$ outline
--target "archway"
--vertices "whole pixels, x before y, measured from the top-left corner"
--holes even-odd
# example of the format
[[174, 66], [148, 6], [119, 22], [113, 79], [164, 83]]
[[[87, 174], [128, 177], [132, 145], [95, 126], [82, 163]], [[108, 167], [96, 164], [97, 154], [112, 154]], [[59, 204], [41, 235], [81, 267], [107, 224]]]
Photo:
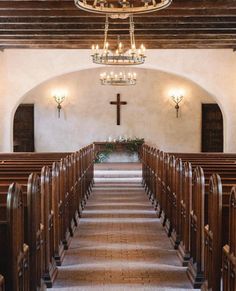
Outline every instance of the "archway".
[[[99, 68], [79, 71], [59, 76], [42, 83], [24, 95], [23, 102], [35, 104], [36, 132], [36, 151], [67, 151], [74, 150], [92, 141], [105, 140], [110, 136], [130, 135], [145, 138], [147, 142], [152, 142], [166, 151], [176, 151], [199, 152], [201, 148], [201, 103], [215, 103], [214, 98], [206, 91], [198, 85], [190, 80], [174, 74], [152, 69], [136, 69], [139, 77], [139, 82], [134, 88], [123, 88], [115, 89], [111, 87], [103, 88], [99, 83], [99, 75], [105, 68]], [[114, 122], [114, 111], [109, 104], [118, 92], [129, 102], [124, 111], [124, 123], [118, 128]], [[68, 97], [63, 104], [62, 115], [58, 120], [56, 105], [51, 95], [51, 91], [62, 84], [69, 90]], [[169, 89], [181, 87], [185, 88], [185, 96], [180, 111], [180, 117], [177, 121], [175, 117], [174, 105], [170, 99]]]

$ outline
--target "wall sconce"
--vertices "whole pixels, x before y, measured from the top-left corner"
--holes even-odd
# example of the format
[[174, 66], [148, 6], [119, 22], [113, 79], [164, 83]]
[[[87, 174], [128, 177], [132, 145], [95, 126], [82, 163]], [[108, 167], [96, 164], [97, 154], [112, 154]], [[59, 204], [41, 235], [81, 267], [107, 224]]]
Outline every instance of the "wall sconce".
[[180, 117], [179, 116], [179, 108], [180, 108], [179, 104], [182, 100], [183, 98], [183, 96], [182, 92], [176, 92], [171, 95], [173, 101], [176, 105], [175, 104], [176, 114], [176, 118]]
[[63, 104], [61, 103], [65, 100], [66, 94], [66, 92], [64, 91], [55, 91], [53, 94], [53, 96], [57, 104], [58, 114], [58, 118], [60, 118], [60, 112], [62, 108], [61, 104]]

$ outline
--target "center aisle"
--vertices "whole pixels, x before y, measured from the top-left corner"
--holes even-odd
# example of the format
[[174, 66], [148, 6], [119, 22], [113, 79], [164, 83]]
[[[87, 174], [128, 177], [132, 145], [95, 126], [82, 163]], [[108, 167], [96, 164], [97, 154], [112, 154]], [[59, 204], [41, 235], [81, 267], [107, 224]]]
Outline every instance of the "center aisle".
[[[172, 247], [141, 184], [138, 171], [133, 171], [128, 179], [127, 171], [123, 172], [119, 171], [114, 172], [117, 178], [112, 177], [112, 170], [109, 175], [102, 170], [97, 181], [80, 220], [79, 225], [63, 263], [52, 291], [99, 290], [190, 290], [191, 286], [186, 275], [186, 269], [180, 265], [176, 252]], [[110, 176], [109, 180], [104, 179], [105, 176]]]

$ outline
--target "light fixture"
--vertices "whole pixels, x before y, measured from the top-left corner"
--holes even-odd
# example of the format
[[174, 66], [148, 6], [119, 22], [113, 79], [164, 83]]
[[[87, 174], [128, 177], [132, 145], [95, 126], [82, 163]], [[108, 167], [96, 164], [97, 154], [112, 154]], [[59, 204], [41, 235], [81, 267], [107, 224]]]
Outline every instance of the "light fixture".
[[106, 15], [103, 49], [99, 50], [99, 45], [92, 45], [92, 59], [93, 63], [99, 64], [110, 65], [135, 65], [144, 64], [146, 56], [145, 55], [145, 46], [142, 44], [139, 49], [136, 49], [136, 46], [134, 32], [134, 24], [133, 17], [134, 16], [130, 15], [129, 20], [130, 29], [129, 27], [130, 37], [130, 48], [126, 51], [122, 42], [118, 41], [117, 49], [113, 52], [114, 51], [109, 50], [109, 44], [107, 40], [109, 27], [108, 15]]
[[176, 115], [177, 119], [179, 116], [179, 110], [180, 106], [179, 105], [183, 98], [183, 93], [181, 91], [177, 91], [173, 93], [172, 93], [171, 97], [174, 103], [175, 103]]
[[105, 73], [107, 72], [100, 74], [100, 80], [102, 85], [107, 85], [120, 86], [124, 86], [135, 85], [136, 83], [136, 73], [129, 73], [127, 74], [123, 72], [121, 72], [118, 74], [112, 72], [110, 73]]
[[105, 14], [109, 14], [113, 18], [121, 18], [123, 19], [128, 17], [129, 15], [134, 14], [148, 13], [163, 9], [167, 7], [171, 4], [172, 0], [116, 0], [75, 0], [75, 5], [79, 8], [86, 11], [94, 13]]
[[66, 92], [62, 90], [57, 90], [53, 92], [53, 96], [57, 104], [58, 116], [59, 119], [60, 117], [60, 112], [62, 108], [62, 106], [61, 105], [64, 100], [65, 100], [66, 96]]

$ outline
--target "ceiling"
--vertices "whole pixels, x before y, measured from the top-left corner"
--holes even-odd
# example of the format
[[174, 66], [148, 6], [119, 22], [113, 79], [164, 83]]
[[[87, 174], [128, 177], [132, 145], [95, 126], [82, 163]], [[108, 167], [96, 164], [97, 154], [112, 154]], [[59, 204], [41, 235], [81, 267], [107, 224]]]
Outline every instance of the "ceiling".
[[[101, 15], [93, 14], [79, 10], [75, 5], [73, 0], [39, 0], [35, 1], [23, 0], [18, 0], [4, 1], [0, 0], [0, 49], [11, 48], [52, 48], [86, 49], [90, 48], [93, 43], [98, 43], [102, 46], [103, 38], [105, 17]], [[173, 2], [168, 8], [149, 14], [138, 15], [134, 17], [135, 25], [135, 33], [137, 45], [144, 43], [147, 48], [151, 49], [166, 48], [164, 49], [191, 48], [211, 48], [215, 49], [224, 48], [236, 48], [236, 0], [173, 0]], [[127, 20], [112, 20], [110, 25], [109, 36], [109, 43], [116, 45], [118, 34], [124, 42], [129, 41], [128, 24]]]

